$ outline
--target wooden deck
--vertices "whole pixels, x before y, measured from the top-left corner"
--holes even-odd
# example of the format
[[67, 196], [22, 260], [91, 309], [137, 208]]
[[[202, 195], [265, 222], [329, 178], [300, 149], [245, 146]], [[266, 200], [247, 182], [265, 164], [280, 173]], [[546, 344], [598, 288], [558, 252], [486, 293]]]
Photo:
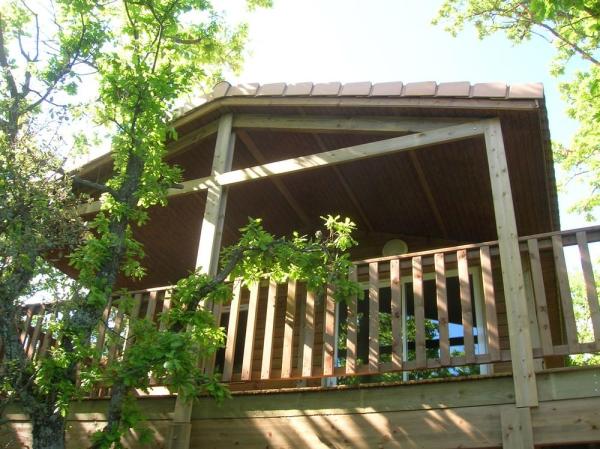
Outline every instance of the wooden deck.
[[[407, 384], [365, 385], [357, 387], [307, 388], [293, 390], [242, 392], [234, 393], [234, 398], [219, 406], [208, 398], [200, 398], [193, 408], [192, 419], [191, 447], [199, 449], [228, 449], [239, 447], [250, 449], [385, 448], [500, 448], [507, 440], [521, 438], [518, 426], [510, 425], [519, 412], [515, 405], [513, 381], [510, 375], [496, 375], [484, 377], [413, 382]], [[600, 442], [600, 367], [547, 370], [536, 374], [540, 406], [530, 409], [534, 444], [538, 447], [549, 445]], [[103, 426], [107, 399], [88, 399], [74, 405], [69, 421], [68, 448], [86, 447], [91, 432]], [[175, 398], [171, 396], [140, 398], [151, 429], [155, 431], [155, 441], [148, 448], [166, 448]], [[8, 449], [28, 447], [28, 420], [15, 409], [7, 413], [12, 422], [0, 437]], [[128, 448], [138, 448], [133, 432], [128, 439]]]

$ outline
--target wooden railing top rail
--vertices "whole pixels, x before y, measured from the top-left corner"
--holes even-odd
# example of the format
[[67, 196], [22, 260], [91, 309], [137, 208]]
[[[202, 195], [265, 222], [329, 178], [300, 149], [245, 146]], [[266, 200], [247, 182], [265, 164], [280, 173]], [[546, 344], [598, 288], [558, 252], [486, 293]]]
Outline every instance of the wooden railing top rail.
[[[437, 253], [445, 253], [456, 252], [460, 250], [477, 250], [484, 246], [494, 246], [498, 245], [498, 240], [491, 241], [440, 248], [429, 250], [408, 253], [400, 255], [384, 256], [353, 261], [353, 265], [359, 265], [368, 264], [374, 262], [384, 262], [399, 259], [410, 259], [414, 257], [421, 256], [435, 255]], [[600, 226], [589, 227], [543, 233], [525, 236], [518, 238], [521, 243], [521, 250], [526, 252], [527, 248], [526, 241], [533, 239], [546, 239], [556, 235], [562, 236], [564, 245], [568, 246], [577, 244], [574, 236], [579, 232], [586, 232], [588, 243], [600, 242]], [[572, 239], [564, 239], [564, 237], [572, 237]]]

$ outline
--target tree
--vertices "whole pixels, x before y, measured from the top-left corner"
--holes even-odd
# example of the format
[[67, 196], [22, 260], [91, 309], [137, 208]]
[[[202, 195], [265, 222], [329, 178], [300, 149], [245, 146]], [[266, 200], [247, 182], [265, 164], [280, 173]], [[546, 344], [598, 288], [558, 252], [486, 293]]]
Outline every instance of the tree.
[[[600, 204], [600, 133], [597, 124], [600, 119], [600, 2], [592, 0], [445, 0], [434, 23], [445, 21], [449, 32], [455, 35], [468, 23], [474, 24], [481, 38], [497, 32], [504, 32], [509, 39], [516, 43], [529, 39], [535, 34], [554, 44], [557, 53], [550, 72], [555, 76], [570, 75], [570, 81], [563, 82], [560, 87], [568, 105], [567, 113], [581, 124], [569, 147], [555, 145], [555, 158], [572, 178], [578, 178], [588, 186], [588, 192], [585, 198], [574, 205], [573, 210], [583, 213], [591, 220], [596, 209]], [[571, 60], [576, 70], [568, 67]]]
[[[86, 230], [83, 243], [71, 255], [72, 265], [80, 271], [78, 288], [69, 302], [60, 305], [64, 310], [63, 319], [53, 325], [59, 343], [50, 357], [34, 364], [27, 360], [19, 344], [19, 296], [26, 292], [43, 256], [71, 242], [58, 224], [69, 223], [60, 217], [74, 217], [68, 188], [53, 196], [52, 189], [44, 190], [44, 180], [63, 181], [60, 164], [6, 164], [6, 169], [24, 168], [11, 174], [24, 189], [19, 203], [12, 183], [2, 183], [2, 196], [12, 200], [3, 204], [2, 243], [11, 247], [4, 262], [1, 306], [0, 329], [4, 347], [3, 368], [7, 374], [3, 382], [8, 398], [18, 399], [32, 419], [34, 448], [64, 448], [65, 416], [69, 403], [93, 383], [98, 367], [82, 370], [84, 390], [78, 392], [75, 381], [77, 366], [84, 367], [94, 354], [89, 343], [120, 272], [138, 278], [145, 273], [139, 261], [144, 249], [132, 238], [133, 226], [141, 226], [147, 219], [146, 208], [166, 202], [166, 190], [178, 180], [179, 170], [163, 162], [166, 139], [177, 138], [171, 126], [170, 112], [175, 101], [183, 95], [220, 77], [220, 70], [226, 66], [236, 68], [240, 62], [246, 28], [231, 29], [208, 1], [154, 0], [109, 2], [58, 0], [41, 6], [37, 12], [25, 2], [11, 1], [3, 5], [0, 15], [0, 119], [3, 162], [27, 157], [48, 143], [34, 126], [36, 116], [43, 112], [60, 120], [71, 117], [72, 105], [59, 103], [67, 94], [75, 95], [81, 84], [81, 66], [92, 70], [100, 86], [94, 114], [95, 124], [109, 129], [114, 163], [113, 177], [104, 185], [72, 177], [72, 181], [102, 192], [102, 209]], [[125, 378], [113, 384], [113, 395], [107, 428], [97, 439], [98, 448], [118, 444], [119, 432], [132, 421], [125, 402], [130, 386]], [[248, 0], [250, 6], [267, 6], [267, 0]], [[29, 234], [42, 244], [30, 248]], [[21, 226], [14, 225], [13, 217], [22, 217]], [[36, 156], [31, 160], [45, 163], [45, 157]], [[28, 188], [37, 186], [41, 190], [34, 195]], [[76, 241], [80, 238], [79, 229], [75, 226]], [[87, 139], [76, 139], [81, 144], [87, 144]]]

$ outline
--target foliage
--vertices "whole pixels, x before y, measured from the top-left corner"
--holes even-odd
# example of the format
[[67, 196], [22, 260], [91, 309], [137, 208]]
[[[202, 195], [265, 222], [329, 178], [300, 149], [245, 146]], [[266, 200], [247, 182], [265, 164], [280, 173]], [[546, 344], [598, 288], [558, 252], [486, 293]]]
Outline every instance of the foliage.
[[[569, 276], [573, 306], [577, 328], [578, 338], [579, 342], [587, 342], [594, 341], [594, 334], [593, 329], [585, 285], [583, 278], [580, 273]], [[592, 365], [600, 365], [600, 353], [590, 354], [583, 354], [571, 355], [568, 360], [568, 364], [577, 366]], [[596, 291], [600, 291], [600, 278], [599, 273], [595, 273], [596, 287]]]
[[[446, 29], [455, 35], [468, 23], [473, 24], [481, 38], [497, 32], [504, 32], [509, 39], [516, 43], [529, 39], [535, 34], [554, 43], [556, 53], [551, 72], [554, 76], [568, 75], [572, 71], [571, 80], [561, 83], [561, 90], [568, 105], [568, 114], [579, 122], [580, 127], [569, 147], [555, 146], [555, 158], [572, 177], [580, 178], [588, 187], [589, 191], [585, 199], [574, 205], [573, 210], [587, 214], [588, 219], [593, 219], [593, 213], [600, 204], [600, 139], [597, 126], [600, 115], [600, 63], [599, 59], [600, 31], [600, 4], [595, 0], [529, 0], [525, 1], [509, 0], [445, 0], [434, 23], [444, 21], [448, 24]], [[572, 70], [568, 65], [572, 60], [577, 70]]]

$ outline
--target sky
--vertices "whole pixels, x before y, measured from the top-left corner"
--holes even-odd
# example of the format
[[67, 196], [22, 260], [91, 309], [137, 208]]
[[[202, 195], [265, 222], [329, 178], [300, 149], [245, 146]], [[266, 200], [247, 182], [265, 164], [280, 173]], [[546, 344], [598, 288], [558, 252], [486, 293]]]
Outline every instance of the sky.
[[[505, 82], [509, 84], [520, 82], [540, 82], [544, 83], [552, 139], [567, 145], [577, 125], [565, 115], [565, 106], [558, 90], [558, 80], [548, 75], [553, 52], [552, 45], [538, 36], [520, 45], [515, 45], [500, 34], [479, 41], [474, 28], [467, 28], [455, 38], [445, 31], [442, 25], [435, 26], [431, 24], [442, 1], [372, 0], [368, 2], [353, 0], [274, 0], [274, 8], [247, 13], [241, 0], [219, 0], [216, 7], [226, 8], [228, 17], [233, 21], [247, 21], [250, 26], [247, 60], [240, 74], [226, 76], [231, 83], [258, 82], [262, 84], [271, 82], [386, 81], [436, 81]], [[583, 217], [567, 213], [567, 206], [573, 203], [583, 189], [573, 182], [560, 196], [562, 228], [567, 229], [591, 225]]]

